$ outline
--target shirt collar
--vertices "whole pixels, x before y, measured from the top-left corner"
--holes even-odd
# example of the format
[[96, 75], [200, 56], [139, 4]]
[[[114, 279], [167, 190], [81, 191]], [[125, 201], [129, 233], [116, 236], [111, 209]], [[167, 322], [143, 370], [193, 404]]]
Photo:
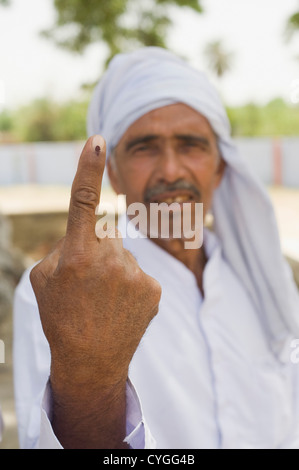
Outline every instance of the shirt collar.
[[[130, 238], [128, 235], [129, 232], [128, 227], [135, 228], [126, 215], [122, 215], [119, 220], [118, 228], [122, 234], [124, 247], [130, 251], [136, 258], [142, 269], [147, 272], [147, 268], [150, 267], [150, 273], [154, 276], [157, 272], [157, 278], [161, 268], [164, 272], [167, 268], [169, 273], [184, 280], [184, 283], [188, 283], [191, 287], [197, 285], [195, 277], [191, 271], [181, 262], [148, 238], [141, 234], [138, 230], [134, 230], [134, 238]], [[203, 238], [205, 251], [208, 260], [204, 269], [203, 279], [205, 292], [212, 289], [214, 291], [219, 284], [220, 272], [221, 248], [218, 238], [210, 229], [204, 228]]]

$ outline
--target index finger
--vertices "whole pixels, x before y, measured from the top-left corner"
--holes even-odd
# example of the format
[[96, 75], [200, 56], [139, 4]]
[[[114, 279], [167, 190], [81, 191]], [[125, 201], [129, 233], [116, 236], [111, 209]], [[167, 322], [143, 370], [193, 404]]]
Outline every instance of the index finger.
[[105, 141], [101, 135], [95, 135], [87, 140], [80, 157], [76, 174], [72, 186], [65, 243], [73, 246], [87, 241], [96, 240], [95, 228], [96, 222], [96, 209], [99, 203], [100, 198], [102, 181], [105, 165], [106, 147]]

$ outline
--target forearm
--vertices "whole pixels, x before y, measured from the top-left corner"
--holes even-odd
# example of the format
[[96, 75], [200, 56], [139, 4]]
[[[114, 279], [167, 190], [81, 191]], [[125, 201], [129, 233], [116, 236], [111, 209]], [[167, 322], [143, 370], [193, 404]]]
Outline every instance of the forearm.
[[77, 390], [73, 387], [71, 391], [62, 392], [55, 389], [55, 384], [51, 385], [52, 389], [53, 407], [52, 425], [56, 436], [64, 448], [86, 449], [90, 448], [97, 449], [123, 449], [129, 447], [123, 441], [126, 435], [126, 384], [122, 382], [110, 388], [93, 388], [90, 384], [85, 387], [80, 386]]

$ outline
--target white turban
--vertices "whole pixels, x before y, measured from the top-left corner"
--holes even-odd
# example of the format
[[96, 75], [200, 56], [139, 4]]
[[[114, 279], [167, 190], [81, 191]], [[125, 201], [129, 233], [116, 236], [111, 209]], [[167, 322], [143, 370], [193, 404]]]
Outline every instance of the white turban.
[[269, 198], [264, 188], [256, 179], [239, 154], [230, 136], [230, 125], [224, 108], [215, 90], [204, 75], [170, 52], [156, 47], [148, 47], [126, 54], [120, 54], [113, 58], [107, 70], [95, 90], [88, 114], [88, 135], [101, 134], [107, 141], [107, 156], [131, 124], [146, 113], [157, 108], [180, 102], [190, 106], [207, 118], [218, 137], [220, 151], [227, 165], [220, 187], [215, 191], [212, 210], [214, 217], [214, 230], [221, 244], [224, 256], [247, 290], [255, 306], [274, 354], [283, 362], [289, 360], [291, 339], [299, 336], [299, 294], [293, 279], [291, 271], [282, 254], [274, 212]]

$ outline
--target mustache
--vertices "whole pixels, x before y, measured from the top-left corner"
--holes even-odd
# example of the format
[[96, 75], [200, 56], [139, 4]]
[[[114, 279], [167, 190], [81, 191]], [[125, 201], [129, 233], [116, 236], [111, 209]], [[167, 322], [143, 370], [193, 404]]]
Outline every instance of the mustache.
[[192, 192], [196, 198], [201, 198], [201, 194], [197, 187], [191, 183], [184, 180], [177, 180], [176, 182], [168, 184], [162, 183], [158, 184], [155, 186], [146, 190], [144, 196], [145, 202], [150, 202], [154, 197], [167, 192], [167, 193], [176, 191], [181, 190], [186, 190]]

